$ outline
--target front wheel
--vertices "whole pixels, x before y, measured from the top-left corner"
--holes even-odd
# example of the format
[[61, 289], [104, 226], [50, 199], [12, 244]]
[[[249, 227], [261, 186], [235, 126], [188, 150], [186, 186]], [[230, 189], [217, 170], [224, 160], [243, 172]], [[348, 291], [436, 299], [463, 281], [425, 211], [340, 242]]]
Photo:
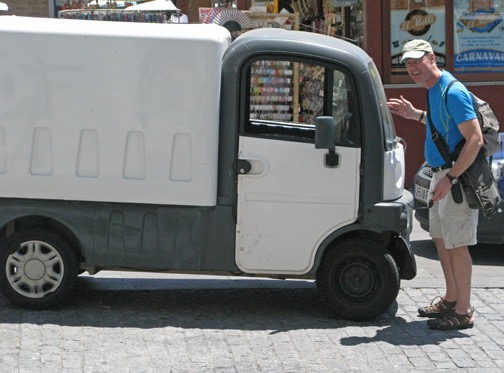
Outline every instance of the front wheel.
[[387, 310], [396, 298], [400, 287], [400, 280], [398, 268], [394, 260], [386, 250], [375, 242], [361, 239], [352, 239], [340, 243], [327, 251], [324, 255], [320, 266], [317, 272], [317, 287], [319, 294], [331, 310], [336, 315], [345, 319], [362, 321], [374, 319]]
[[6, 299], [18, 306], [34, 309], [45, 309], [56, 305], [62, 301], [71, 291], [76, 282], [78, 273], [78, 261], [75, 253], [69, 246], [67, 242], [57, 235], [41, 229], [34, 229], [16, 232], [0, 244], [0, 290]]

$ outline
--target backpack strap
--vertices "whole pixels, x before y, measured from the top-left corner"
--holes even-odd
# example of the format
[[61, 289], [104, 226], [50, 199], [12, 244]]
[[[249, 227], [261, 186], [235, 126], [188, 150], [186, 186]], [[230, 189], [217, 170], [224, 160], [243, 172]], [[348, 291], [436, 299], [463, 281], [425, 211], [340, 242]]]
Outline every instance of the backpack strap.
[[[431, 138], [433, 142], [437, 148], [440, 154], [444, 160], [446, 164], [452, 164], [454, 160], [453, 160], [451, 155], [447, 144], [437, 130], [434, 125], [431, 117], [430, 112], [429, 94], [427, 89], [427, 115], [431, 133]], [[450, 86], [451, 85], [454, 81], [450, 82]]]
[[451, 117], [451, 113], [449, 112], [447, 100], [448, 98], [448, 92], [450, 88], [454, 83], [458, 81], [457, 79], [454, 79], [450, 81], [446, 87], [443, 93], [445, 106], [447, 112]]

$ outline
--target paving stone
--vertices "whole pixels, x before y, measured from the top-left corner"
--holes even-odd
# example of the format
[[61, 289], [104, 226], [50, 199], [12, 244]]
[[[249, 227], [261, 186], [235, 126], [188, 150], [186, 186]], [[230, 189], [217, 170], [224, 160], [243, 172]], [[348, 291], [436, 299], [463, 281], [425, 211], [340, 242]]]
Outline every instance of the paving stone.
[[402, 287], [395, 305], [376, 320], [362, 323], [332, 318], [316, 294], [316, 288], [304, 285], [299, 287], [273, 288], [223, 288], [136, 290], [88, 290], [80, 292], [75, 302], [61, 309], [50, 311], [28, 311], [16, 309], [0, 298], [0, 373], [69, 372], [101, 373], [106, 372], [205, 372], [233, 373], [266, 372], [392, 372], [495, 372], [504, 370], [504, 308], [501, 301], [504, 297], [504, 287], [473, 289], [473, 298], [478, 307], [474, 329], [446, 332], [428, 330], [425, 318], [417, 317], [416, 309], [444, 291], [441, 287], [426, 289]]

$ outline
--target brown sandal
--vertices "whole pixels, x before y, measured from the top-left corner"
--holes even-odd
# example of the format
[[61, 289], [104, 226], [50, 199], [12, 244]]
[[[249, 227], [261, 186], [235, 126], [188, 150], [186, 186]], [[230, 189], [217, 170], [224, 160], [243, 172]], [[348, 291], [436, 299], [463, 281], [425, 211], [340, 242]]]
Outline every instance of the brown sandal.
[[[447, 302], [444, 298], [440, 297], [435, 297], [432, 301], [430, 306], [422, 307], [419, 308], [418, 311], [419, 316], [423, 317], [434, 318], [441, 317], [449, 313], [454, 310], [457, 301], [451, 302]], [[442, 298], [437, 303], [433, 304], [438, 298]]]
[[427, 323], [429, 328], [439, 330], [448, 330], [465, 329], [472, 328], [474, 324], [473, 315], [474, 310], [472, 307], [471, 310], [468, 314], [462, 315], [458, 314], [454, 311], [447, 314], [441, 318], [428, 320]]

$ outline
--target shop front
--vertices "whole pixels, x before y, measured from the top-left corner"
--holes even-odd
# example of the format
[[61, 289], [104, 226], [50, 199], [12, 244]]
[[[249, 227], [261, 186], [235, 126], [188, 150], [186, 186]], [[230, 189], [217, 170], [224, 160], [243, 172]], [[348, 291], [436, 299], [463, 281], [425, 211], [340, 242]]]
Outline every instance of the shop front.
[[[425, 89], [414, 84], [407, 73], [404, 65], [400, 63], [401, 50], [405, 43], [413, 39], [424, 39], [431, 43], [437, 58], [438, 66], [451, 72], [477, 95], [490, 103], [501, 123], [504, 123], [504, 107], [501, 103], [504, 92], [504, 0], [386, 0], [382, 1], [365, 1], [364, 11], [366, 22], [363, 46], [379, 66], [388, 97], [397, 97], [401, 94], [419, 108], [427, 108]], [[396, 116], [394, 119], [398, 135], [404, 139], [408, 146], [406, 164], [406, 186], [411, 187], [415, 173], [423, 162], [423, 145], [425, 137], [425, 127], [418, 122], [404, 119]]]

